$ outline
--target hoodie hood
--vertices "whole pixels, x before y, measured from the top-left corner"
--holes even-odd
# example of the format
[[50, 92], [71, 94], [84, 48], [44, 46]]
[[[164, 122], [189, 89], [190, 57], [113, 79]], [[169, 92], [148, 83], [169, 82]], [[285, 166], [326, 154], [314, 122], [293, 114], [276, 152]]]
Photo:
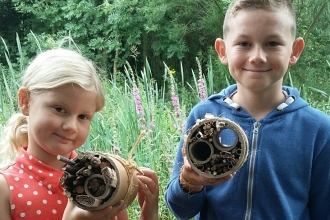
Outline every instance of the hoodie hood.
[[[308, 103], [300, 97], [300, 93], [298, 89], [290, 87], [284, 86], [283, 85], [282, 89], [286, 95], [286, 100], [275, 109], [268, 114], [265, 118], [277, 116], [290, 112], [295, 111], [301, 108], [308, 106]], [[230, 98], [237, 90], [237, 85], [235, 84], [230, 86], [218, 93], [210, 96], [208, 100], [212, 102], [215, 102], [221, 105], [221, 107], [231, 111], [231, 115], [232, 114], [246, 118], [248, 118], [252, 116], [242, 108], [236, 103], [233, 102]]]

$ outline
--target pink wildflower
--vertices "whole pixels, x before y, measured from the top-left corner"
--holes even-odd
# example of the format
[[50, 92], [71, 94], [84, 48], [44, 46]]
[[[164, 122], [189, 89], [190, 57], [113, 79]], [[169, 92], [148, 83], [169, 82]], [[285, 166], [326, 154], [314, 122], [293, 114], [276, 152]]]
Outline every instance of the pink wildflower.
[[113, 151], [117, 152], [116, 151], [120, 152], [121, 150], [119, 147], [115, 146], [113, 147]]
[[177, 95], [176, 94], [175, 89], [173, 84], [172, 83], [171, 90], [171, 97], [173, 108], [174, 106], [175, 114], [176, 116], [180, 116], [181, 112], [179, 100]]
[[202, 101], [206, 100], [207, 96], [206, 92], [204, 79], [203, 77], [201, 65], [198, 58], [196, 58], [197, 63], [199, 70], [198, 88], [199, 96], [201, 101]]
[[142, 106], [140, 94], [139, 88], [137, 86], [133, 72], [131, 68], [131, 67], [128, 62], [126, 62], [128, 66], [129, 70], [131, 74], [133, 85], [133, 89], [132, 91], [135, 103], [136, 108], [136, 112], [139, 118], [138, 119], [139, 124], [140, 128], [145, 129], [146, 126], [145, 125], [143, 122], [145, 122], [143, 106]]
[[[181, 118], [182, 112], [180, 108], [180, 104], [179, 99], [176, 93], [175, 88], [174, 79], [172, 75], [170, 74], [171, 92], [171, 99], [172, 105], [174, 108], [174, 114], [177, 118], [176, 117], [177, 123], [178, 125], [182, 123], [182, 119]], [[181, 127], [179, 126], [177, 126], [177, 130], [180, 131], [181, 131]], [[168, 72], [171, 73], [169, 69], [168, 68]]]

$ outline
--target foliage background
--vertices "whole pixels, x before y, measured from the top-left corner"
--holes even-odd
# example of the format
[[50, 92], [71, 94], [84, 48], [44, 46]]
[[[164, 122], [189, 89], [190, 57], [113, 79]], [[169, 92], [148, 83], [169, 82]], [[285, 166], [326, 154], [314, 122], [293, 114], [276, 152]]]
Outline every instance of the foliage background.
[[[166, 207], [162, 196], [169, 178], [177, 144], [181, 135], [181, 129], [189, 109], [201, 99], [201, 81], [208, 96], [234, 82], [229, 76], [227, 68], [221, 65], [213, 48], [215, 37], [221, 37], [223, 17], [230, 0], [115, 0], [111, 1], [95, 0], [60, 0], [56, 1], [0, 0], [0, 34], [2, 42], [0, 46], [0, 67], [1, 71], [0, 82], [0, 123], [2, 127], [13, 112], [17, 111], [16, 93], [20, 83], [20, 77], [31, 58], [41, 51], [58, 46], [79, 48], [84, 55], [92, 59], [100, 68], [100, 73], [106, 93], [106, 105], [103, 111], [94, 117], [89, 138], [80, 150], [98, 150], [110, 152], [126, 157], [132, 148], [141, 130], [145, 128], [148, 132], [136, 150], [133, 158], [139, 165], [153, 168], [158, 174], [160, 182], [160, 219], [175, 219]], [[329, 78], [330, 71], [329, 4], [327, 0], [293, 0], [297, 10], [298, 24], [298, 36], [303, 36], [306, 42], [306, 48], [297, 65], [289, 69], [285, 83], [299, 88], [303, 96], [315, 107], [330, 115]], [[131, 219], [138, 219], [140, 210], [136, 202], [128, 208]], [[137, 103], [136, 91], [139, 91], [140, 103]], [[139, 104], [143, 108], [142, 112], [135, 110]]]
[[[15, 37], [17, 33], [21, 40], [23, 53], [29, 58], [35, 55], [36, 47], [30, 45], [34, 40], [33, 33], [42, 43], [43, 48], [53, 47], [55, 42], [67, 36], [72, 37], [85, 55], [91, 58], [104, 70], [105, 77], [110, 79], [124, 73], [124, 65], [128, 60], [135, 69], [143, 69], [146, 65], [146, 61], [149, 57], [149, 64], [154, 74], [154, 78], [157, 82], [162, 83], [163, 62], [175, 70], [180, 70], [180, 62], [184, 63], [183, 76], [187, 81], [192, 81], [191, 70], [198, 70], [194, 57], [198, 57], [206, 70], [210, 57], [213, 61], [214, 66], [215, 83], [218, 92], [227, 84], [221, 80], [223, 76], [228, 76], [227, 69], [220, 64], [213, 48], [215, 39], [222, 36], [222, 24], [225, 12], [230, 0], [89, 0], [62, 0], [54, 1], [42, 0], [38, 1], [22, 0], [0, 0], [0, 35], [6, 42], [11, 52], [11, 59], [17, 58], [17, 51]], [[306, 46], [298, 65], [290, 69], [291, 75], [298, 85], [306, 85], [320, 89], [329, 95], [330, 89], [327, 83], [330, 68], [327, 63], [330, 59], [329, 17], [330, 8], [327, 0], [293, 0], [297, 13], [298, 26], [297, 35], [305, 38]], [[0, 55], [0, 63], [5, 64], [6, 60]]]

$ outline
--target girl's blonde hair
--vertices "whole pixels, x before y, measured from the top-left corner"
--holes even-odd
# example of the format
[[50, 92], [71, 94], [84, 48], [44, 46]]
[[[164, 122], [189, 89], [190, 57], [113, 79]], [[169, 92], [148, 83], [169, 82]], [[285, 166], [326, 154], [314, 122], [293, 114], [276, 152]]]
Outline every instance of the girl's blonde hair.
[[[33, 97], [46, 90], [53, 89], [68, 84], [75, 84], [86, 90], [95, 92], [96, 96], [96, 112], [100, 111], [104, 106], [105, 102], [104, 94], [100, 80], [93, 63], [78, 52], [66, 49], [60, 48], [46, 51], [39, 54], [30, 64], [27, 68], [22, 78], [22, 83], [21, 87], [26, 88], [29, 92], [29, 96]], [[28, 140], [28, 122], [27, 117], [20, 113], [15, 113], [8, 121], [2, 135], [0, 143], [1, 167], [10, 162], [12, 158], [19, 150], [23, 146], [27, 146]]]

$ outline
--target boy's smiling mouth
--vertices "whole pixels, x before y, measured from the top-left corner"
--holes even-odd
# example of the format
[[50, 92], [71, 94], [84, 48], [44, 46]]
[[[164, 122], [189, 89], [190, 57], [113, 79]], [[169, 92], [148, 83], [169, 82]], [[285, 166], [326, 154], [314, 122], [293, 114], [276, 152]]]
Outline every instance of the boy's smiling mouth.
[[253, 72], [262, 73], [263, 72], [267, 72], [271, 71], [271, 69], [267, 69], [263, 70], [259, 69], [243, 69], [244, 71]]

